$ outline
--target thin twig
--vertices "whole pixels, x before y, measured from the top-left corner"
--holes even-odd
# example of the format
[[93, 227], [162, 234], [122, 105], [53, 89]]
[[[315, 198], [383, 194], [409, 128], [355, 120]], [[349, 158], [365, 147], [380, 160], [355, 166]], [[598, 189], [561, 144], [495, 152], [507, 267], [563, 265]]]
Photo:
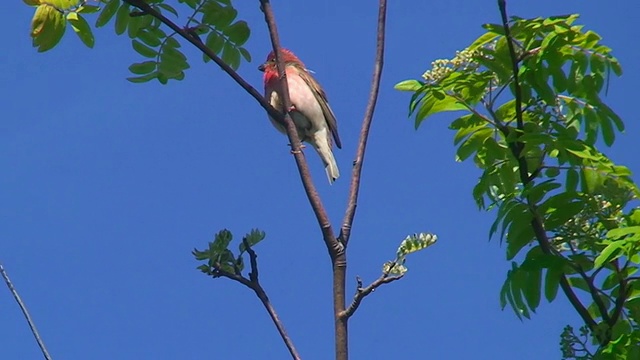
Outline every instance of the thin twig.
[[4, 280], [6, 284], [20, 308], [36, 341], [41, 350], [43, 355], [46, 360], [51, 360], [51, 357], [31, 317], [25, 305], [14, 286], [4, 268], [2, 264], [0, 264], [0, 273]]
[[[503, 28], [504, 28], [512, 64], [512, 69], [514, 77], [514, 91], [517, 126], [518, 130], [524, 131], [524, 124], [522, 108], [522, 98], [518, 75], [518, 59], [515, 52], [509, 27], [505, 0], [498, 0], [498, 4], [501, 15]], [[576, 310], [590, 330], [596, 331], [597, 327], [596, 323], [573, 290], [566, 276], [563, 273], [560, 278], [560, 284], [563, 291], [572, 305]], [[527, 199], [530, 208], [534, 216], [531, 222], [531, 226], [544, 254], [552, 254], [553, 252], [545, 230], [543, 220], [537, 212], [534, 204]], [[529, 175], [528, 165], [525, 159], [521, 156], [522, 144], [516, 141], [515, 143], [510, 143], [509, 147], [512, 153], [519, 163], [519, 171], [520, 179], [525, 186], [533, 180]], [[509, 135], [509, 127], [503, 126], [501, 130], [507, 139]]]
[[262, 287], [257, 282], [257, 286], [253, 288], [256, 294], [261, 301], [270, 316], [278, 331], [282, 339], [294, 360], [300, 360], [301, 358], [294, 345], [293, 342], [287, 333], [284, 327], [283, 323], [278, 316], [270, 301]]
[[353, 166], [350, 188], [345, 214], [339, 237], [340, 242], [346, 247], [348, 243], [357, 205], [363, 164], [368, 137], [378, 97], [384, 58], [386, 16], [387, 0], [380, 0], [378, 8], [378, 18], [376, 40], [376, 50], [371, 87], [367, 106], [365, 112]]
[[246, 251], [249, 255], [250, 259], [250, 264], [251, 270], [249, 274], [250, 280], [253, 282], [258, 283], [259, 274], [258, 270], [257, 261], [257, 255], [253, 249], [251, 248], [249, 243], [247, 239], [243, 237], [243, 243], [245, 247]]
[[219, 276], [225, 277], [238, 282], [253, 290], [262, 303], [277, 329], [277, 330], [291, 355], [294, 360], [299, 360], [301, 358], [291, 339], [287, 333], [283, 323], [280, 319], [275, 309], [271, 303], [264, 289], [259, 282], [258, 275], [257, 255], [253, 249], [251, 249], [246, 239], [243, 239], [243, 243], [245, 244], [245, 248], [250, 258], [251, 269], [249, 275], [249, 279], [240, 274], [236, 274], [223, 270], [220, 264], [215, 264], [214, 273]]
[[619, 283], [618, 297], [616, 299], [614, 308], [609, 318], [608, 326], [613, 327], [617, 323], [621, 315], [624, 308], [625, 303], [627, 299], [629, 287], [628, 289], [627, 285], [629, 280], [624, 278], [623, 273], [626, 273], [626, 265], [620, 270], [618, 259], [614, 259], [616, 260], [612, 263], [618, 277]]
[[383, 273], [378, 279], [365, 288], [362, 287], [362, 281], [358, 276], [357, 280], [358, 286], [355, 294], [351, 304], [346, 310], [339, 314], [340, 317], [348, 318], [352, 316], [359, 307], [363, 299], [368, 295], [374, 291], [383, 284], [387, 284], [395, 281], [400, 279], [405, 275], [401, 275], [389, 277], [388, 274]]
[[328, 216], [315, 186], [301, 147], [297, 130], [289, 114], [289, 109], [291, 109], [291, 103], [286, 75], [285, 68], [281, 54], [281, 48], [274, 14], [269, 0], [260, 0], [261, 8], [264, 14], [269, 31], [280, 79], [280, 94], [282, 98], [283, 110], [285, 114], [284, 122], [286, 126], [287, 133], [292, 149], [292, 153], [296, 162], [305, 191], [322, 232], [325, 244], [332, 259], [334, 259], [344, 250], [335, 237]]

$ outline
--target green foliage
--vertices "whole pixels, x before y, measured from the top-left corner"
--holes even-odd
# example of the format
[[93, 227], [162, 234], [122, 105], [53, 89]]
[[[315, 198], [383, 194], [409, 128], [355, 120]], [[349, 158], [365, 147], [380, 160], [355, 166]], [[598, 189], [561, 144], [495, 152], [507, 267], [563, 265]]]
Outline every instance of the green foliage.
[[[436, 60], [420, 80], [406, 80], [397, 84], [395, 89], [412, 92], [408, 113], [414, 116], [416, 129], [433, 114], [463, 110], [467, 112], [451, 122], [458, 161], [471, 159], [483, 172], [473, 190], [473, 196], [480, 209], [498, 210], [488, 234], [506, 242], [506, 258], [512, 262], [500, 294], [501, 307], [510, 306], [519, 318], [529, 318], [539, 305], [543, 293], [548, 302], [554, 300], [563, 281], [573, 288], [562, 292], [581, 291], [588, 300], [589, 333], [599, 344], [598, 357], [609, 351], [618, 357], [624, 346], [638, 349], [637, 335], [636, 298], [640, 297], [638, 278], [632, 276], [640, 262], [640, 208], [632, 208], [640, 193], [628, 168], [616, 164], [598, 149], [599, 145], [611, 146], [625, 126], [619, 116], [603, 102], [601, 95], [607, 88], [610, 74], [620, 75], [623, 69], [596, 33], [574, 24], [578, 15], [547, 18], [525, 19], [513, 17], [509, 25], [509, 38], [502, 24], [487, 24], [485, 33], [450, 60]], [[581, 359], [580, 354], [565, 352], [565, 358]], [[563, 333], [563, 341], [568, 344], [577, 340]]]
[[31, 35], [33, 39], [33, 46], [38, 48], [39, 53], [49, 50], [59, 43], [66, 29], [66, 24], [63, 12], [48, 4], [38, 5], [31, 23]]
[[[179, 18], [178, 10], [160, 0], [152, 0], [141, 2], [144, 6], [148, 5], [152, 9], [147, 13], [125, 1], [119, 0], [99, 0], [100, 6], [87, 5], [83, 0], [50, 0], [45, 3], [38, 0], [22, 0], [28, 5], [37, 7], [32, 22], [31, 34], [34, 46], [41, 52], [49, 50], [56, 46], [63, 36], [68, 22], [81, 41], [91, 49], [95, 43], [91, 27], [82, 15], [98, 13], [94, 27], [102, 27], [113, 21], [115, 34], [126, 35], [131, 39], [133, 49], [147, 60], [132, 64], [129, 68], [134, 75], [127, 80], [136, 83], [147, 82], [154, 79], [165, 85], [170, 79], [181, 80], [185, 77], [185, 72], [190, 66], [186, 57], [180, 49], [179, 34], [174, 31], [168, 32], [160, 17], [169, 16]], [[238, 69], [242, 60], [251, 61], [251, 55], [243, 46], [250, 37], [250, 30], [246, 21], [237, 20], [238, 13], [229, 0], [179, 0], [191, 14], [185, 18], [186, 25], [182, 26], [188, 33], [188, 37], [198, 41], [205, 36], [204, 44], [216, 54], [233, 69]], [[204, 55], [205, 63], [211, 60], [208, 56]], [[157, 12], [158, 16], [153, 16], [152, 11]]]
[[214, 241], [208, 243], [208, 248], [202, 250], [194, 249], [192, 253], [197, 261], [206, 261], [206, 263], [197, 267], [202, 272], [215, 278], [223, 275], [221, 274], [241, 275], [244, 268], [244, 260], [243, 255], [247, 250], [247, 245], [249, 249], [265, 238], [265, 233], [257, 229], [253, 229], [250, 233], [245, 236], [239, 246], [239, 253], [236, 257], [233, 252], [229, 250], [229, 246], [233, 238], [232, 234], [229, 230], [223, 229], [215, 235]]
[[570, 326], [566, 326], [561, 335], [561, 339], [560, 343], [562, 355], [562, 359], [586, 360], [595, 359], [589, 348], [589, 342], [588, 338], [589, 334], [589, 330], [587, 326], [580, 327], [579, 331], [579, 335], [575, 335], [574, 329]]
[[404, 264], [406, 260], [407, 255], [424, 249], [434, 244], [437, 240], [437, 236], [426, 233], [418, 233], [407, 236], [401, 243], [396, 253], [396, 258], [392, 261], [388, 261], [383, 264], [382, 272], [386, 275], [402, 275], [408, 271], [408, 270]]

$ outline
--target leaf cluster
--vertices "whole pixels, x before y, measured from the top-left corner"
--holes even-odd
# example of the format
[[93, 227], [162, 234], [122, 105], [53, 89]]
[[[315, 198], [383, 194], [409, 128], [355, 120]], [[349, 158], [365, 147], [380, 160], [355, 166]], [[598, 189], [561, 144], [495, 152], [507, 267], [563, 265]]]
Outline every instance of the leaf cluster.
[[205, 263], [197, 267], [202, 272], [215, 278], [231, 274], [241, 276], [245, 266], [244, 255], [250, 249], [264, 239], [266, 234], [258, 229], [254, 229], [243, 237], [242, 241], [239, 245], [237, 255], [235, 255], [233, 251], [228, 248], [233, 238], [232, 234], [228, 229], [223, 229], [216, 234], [213, 241], [208, 243], [208, 248], [202, 250], [194, 249], [192, 253], [197, 261], [205, 261]]
[[[623, 121], [602, 99], [612, 74], [622, 75], [621, 66], [597, 33], [575, 24], [578, 14], [545, 18], [526, 19], [513, 17], [507, 27], [502, 24], [485, 24], [486, 32], [452, 59], [435, 60], [420, 80], [407, 80], [397, 84], [396, 89], [412, 93], [409, 109], [417, 128], [429, 117], [438, 113], [464, 110], [465, 114], [452, 121], [450, 128], [455, 131], [454, 142], [458, 161], [471, 160], [483, 171], [472, 193], [479, 209], [498, 210], [489, 234], [506, 243], [506, 258], [512, 262], [500, 294], [501, 306], [511, 305], [518, 317], [529, 318], [539, 305], [543, 293], [548, 301], [553, 301], [563, 282], [577, 291], [584, 291], [590, 301], [582, 315], [594, 337], [601, 344], [600, 354], [617, 341], [633, 346], [639, 318], [634, 315], [640, 284], [634, 274], [638, 269], [640, 244], [639, 209], [633, 205], [640, 193], [627, 167], [616, 164], [597, 148], [601, 145], [611, 146], [624, 127]], [[582, 305], [571, 289], [562, 287], [580, 312]]]
[[[127, 79], [135, 83], [147, 82], [154, 79], [165, 85], [170, 79], [179, 80], [185, 79], [185, 70], [190, 68], [186, 55], [182, 51], [177, 31], [164, 27], [162, 19], [171, 16], [179, 19], [179, 12], [164, 0], [99, 0], [100, 6], [87, 5], [85, 0], [55, 0], [44, 2], [37, 0], [22, 0], [28, 5], [37, 7], [32, 21], [31, 32], [34, 46], [41, 52], [49, 50], [56, 46], [64, 35], [68, 23], [84, 44], [92, 48], [96, 42], [91, 27], [83, 15], [98, 13], [95, 22], [96, 29], [113, 22], [116, 35], [127, 35], [131, 40], [133, 49], [146, 60], [132, 64], [128, 69], [135, 75]], [[208, 47], [233, 69], [238, 69], [242, 59], [251, 62], [251, 55], [243, 46], [250, 38], [250, 30], [246, 21], [237, 19], [238, 13], [229, 0], [179, 0], [190, 14], [185, 20], [184, 28], [189, 35], [202, 42], [201, 37], [205, 37], [204, 44]], [[152, 10], [154, 14], [140, 10], [147, 7]], [[211, 60], [208, 56], [204, 55], [205, 63]]]

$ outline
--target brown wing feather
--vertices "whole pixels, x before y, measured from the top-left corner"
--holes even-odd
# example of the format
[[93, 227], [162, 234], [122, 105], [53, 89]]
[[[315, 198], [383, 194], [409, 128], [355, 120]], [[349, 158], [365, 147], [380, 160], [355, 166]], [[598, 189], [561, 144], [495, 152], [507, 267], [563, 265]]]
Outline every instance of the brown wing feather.
[[329, 106], [326, 96], [324, 92], [320, 87], [317, 82], [313, 77], [306, 69], [301, 69], [300, 73], [300, 77], [313, 89], [314, 89], [313, 93], [321, 107], [329, 128], [333, 136], [336, 146], [341, 149], [342, 145], [338, 134], [337, 121], [334, 114]]

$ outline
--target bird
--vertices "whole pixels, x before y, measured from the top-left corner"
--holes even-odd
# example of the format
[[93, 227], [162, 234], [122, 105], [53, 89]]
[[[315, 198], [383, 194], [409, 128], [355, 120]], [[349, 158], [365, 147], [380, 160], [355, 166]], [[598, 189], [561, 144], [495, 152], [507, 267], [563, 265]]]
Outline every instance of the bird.
[[[291, 103], [290, 115], [296, 127], [300, 140], [312, 145], [323, 162], [330, 185], [340, 176], [339, 170], [332, 149], [333, 141], [338, 148], [343, 148], [338, 133], [336, 118], [328, 103], [324, 90], [298, 57], [290, 50], [282, 48], [280, 53], [283, 58]], [[282, 110], [282, 97], [279, 91], [279, 75], [276, 64], [275, 55], [272, 50], [268, 55], [266, 61], [257, 68], [264, 73], [263, 75], [265, 97], [274, 108]], [[285, 126], [269, 116], [270, 121], [279, 132], [286, 134]]]

